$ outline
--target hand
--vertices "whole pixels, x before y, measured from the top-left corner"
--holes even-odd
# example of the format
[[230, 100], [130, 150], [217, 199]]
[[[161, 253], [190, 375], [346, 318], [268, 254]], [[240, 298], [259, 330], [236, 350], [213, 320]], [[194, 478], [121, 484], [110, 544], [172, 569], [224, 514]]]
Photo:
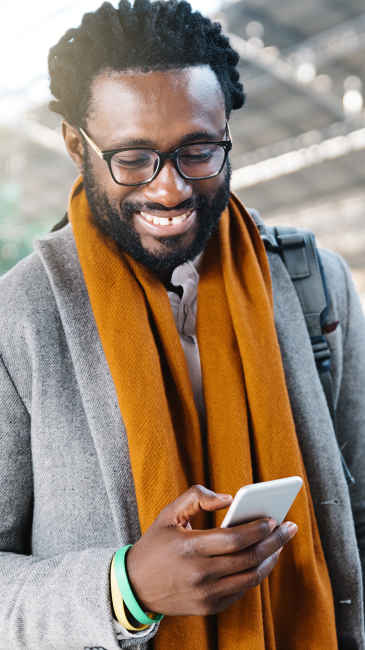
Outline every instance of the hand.
[[192, 487], [163, 509], [152, 525], [127, 554], [127, 569], [131, 586], [144, 611], [156, 612], [168, 615], [212, 615], [224, 610], [244, 595], [246, 591], [259, 585], [272, 571], [283, 547], [297, 533], [297, 525], [287, 522], [278, 527], [275, 521], [267, 518], [228, 528], [218, 528], [207, 530], [192, 530], [189, 519], [201, 510], [214, 511], [227, 507], [233, 499], [228, 495], [219, 495], [202, 486], [197, 485]]

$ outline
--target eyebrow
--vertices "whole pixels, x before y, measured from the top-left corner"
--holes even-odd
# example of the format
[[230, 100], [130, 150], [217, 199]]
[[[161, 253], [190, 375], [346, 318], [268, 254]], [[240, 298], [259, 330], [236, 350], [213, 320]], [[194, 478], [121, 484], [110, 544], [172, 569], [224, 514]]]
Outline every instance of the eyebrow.
[[[182, 138], [177, 146], [172, 148], [172, 150], [182, 145], [198, 141], [220, 141], [220, 136], [217, 137], [217, 134], [207, 130], [197, 132], [192, 132], [186, 135]], [[154, 141], [142, 138], [133, 138], [118, 142], [107, 150], [111, 151], [121, 148], [129, 147], [131, 148], [140, 146], [152, 149], [159, 149]], [[225, 126], [222, 130], [222, 134], [221, 138], [223, 138], [226, 128]]]

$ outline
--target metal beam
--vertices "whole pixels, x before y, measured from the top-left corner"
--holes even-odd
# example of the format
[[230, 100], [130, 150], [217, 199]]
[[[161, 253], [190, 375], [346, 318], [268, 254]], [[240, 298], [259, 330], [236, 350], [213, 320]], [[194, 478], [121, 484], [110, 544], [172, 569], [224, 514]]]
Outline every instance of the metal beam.
[[248, 62], [262, 71], [268, 74], [274, 79], [284, 84], [291, 89], [310, 98], [316, 104], [323, 108], [338, 120], [345, 120], [346, 116], [343, 108], [342, 103], [338, 97], [330, 93], [323, 94], [307, 84], [303, 84], [297, 79], [295, 66], [281, 56], [273, 57], [269, 55], [264, 48], [258, 47], [234, 33], [228, 34], [232, 47], [237, 50], [242, 60]]
[[[342, 133], [339, 132], [331, 137], [326, 137], [326, 133], [317, 132], [318, 137], [316, 142], [307, 146], [301, 146], [277, 155], [273, 154], [265, 159], [252, 164], [245, 165], [233, 171], [232, 180], [232, 189], [236, 191], [276, 179], [288, 175], [324, 162], [345, 156], [353, 152], [365, 150], [365, 128]], [[310, 134], [304, 134], [300, 137], [304, 140]], [[281, 152], [283, 147], [281, 142]], [[276, 147], [280, 147], [279, 143]]]
[[317, 65], [322, 66], [342, 57], [350, 55], [356, 52], [360, 49], [364, 48], [365, 26], [365, 12], [353, 19], [344, 22], [331, 29], [326, 30], [315, 36], [304, 41], [297, 47], [286, 53], [286, 57], [290, 60], [301, 60], [303, 56], [306, 52], [310, 51]]
[[[309, 55], [312, 62], [319, 68], [338, 60], [342, 57], [349, 56], [364, 48], [365, 38], [365, 14], [361, 14], [360, 16], [340, 24], [333, 28], [326, 30], [315, 36], [307, 39], [294, 48], [290, 48], [282, 54], [285, 60], [294, 65], [307, 60]], [[271, 75], [267, 74], [263, 74], [258, 77], [248, 79], [245, 84], [245, 88], [250, 95], [270, 88], [273, 84], [273, 79]]]

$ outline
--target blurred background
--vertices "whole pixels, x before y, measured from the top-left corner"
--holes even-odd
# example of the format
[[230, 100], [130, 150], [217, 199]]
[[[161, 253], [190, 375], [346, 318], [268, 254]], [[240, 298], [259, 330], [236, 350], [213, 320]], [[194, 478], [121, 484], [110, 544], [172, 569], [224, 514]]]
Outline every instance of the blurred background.
[[[222, 22], [241, 58], [240, 68], [247, 95], [246, 108], [232, 115], [233, 153], [233, 187], [247, 206], [257, 208], [268, 223], [291, 225], [308, 228], [315, 232], [320, 244], [340, 252], [350, 264], [365, 305], [365, 0], [193, 0], [192, 5]], [[46, 232], [64, 215], [69, 190], [76, 170], [65, 154], [58, 117], [48, 111], [47, 53], [49, 49], [68, 28], [79, 25], [83, 13], [97, 8], [102, 0], [58, 0], [23, 3], [20, 12], [18, 3], [2, 0], [0, 15], [3, 31], [0, 47], [2, 67], [0, 78], [0, 274], [31, 250], [33, 238]]]

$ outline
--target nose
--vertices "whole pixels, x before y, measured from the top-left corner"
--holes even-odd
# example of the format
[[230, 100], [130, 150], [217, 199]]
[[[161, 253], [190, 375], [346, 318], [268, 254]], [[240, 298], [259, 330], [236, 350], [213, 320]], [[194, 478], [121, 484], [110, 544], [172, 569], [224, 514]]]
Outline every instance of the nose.
[[173, 208], [192, 197], [193, 193], [193, 189], [191, 183], [181, 177], [172, 160], [167, 160], [157, 176], [152, 182], [144, 186], [144, 196], [146, 201], [153, 203], [158, 203], [167, 208]]

